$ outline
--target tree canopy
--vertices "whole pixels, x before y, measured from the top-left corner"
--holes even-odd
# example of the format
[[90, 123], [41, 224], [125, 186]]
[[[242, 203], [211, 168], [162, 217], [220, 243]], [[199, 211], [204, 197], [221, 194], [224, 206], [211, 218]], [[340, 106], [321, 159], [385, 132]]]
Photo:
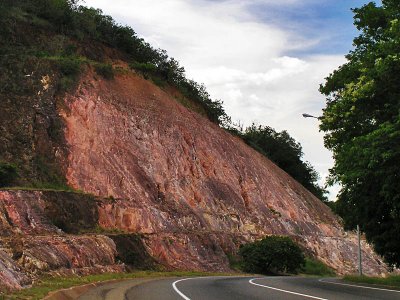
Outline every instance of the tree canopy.
[[339, 182], [342, 186], [336, 206], [337, 212], [343, 217], [347, 228], [354, 228], [357, 223], [365, 233], [368, 240], [373, 243], [377, 252], [382, 255], [389, 264], [400, 266], [400, 243], [398, 237], [400, 230], [400, 20], [400, 2], [396, 0], [382, 0], [382, 6], [378, 6], [374, 3], [369, 3], [359, 8], [354, 9], [354, 23], [361, 34], [354, 39], [354, 48], [346, 57], [348, 61], [330, 75], [319, 90], [328, 97], [319, 128], [325, 132], [325, 146], [333, 151], [335, 163], [331, 170], [330, 183]]

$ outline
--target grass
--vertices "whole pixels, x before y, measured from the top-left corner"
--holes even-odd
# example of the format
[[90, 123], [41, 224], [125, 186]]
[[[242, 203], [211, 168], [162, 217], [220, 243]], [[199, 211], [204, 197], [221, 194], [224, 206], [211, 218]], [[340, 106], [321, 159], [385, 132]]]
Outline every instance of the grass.
[[346, 281], [357, 283], [364, 283], [373, 284], [384, 285], [392, 287], [400, 288], [400, 275], [392, 275], [385, 278], [379, 277], [356, 276], [350, 276], [348, 275], [343, 278]]
[[228, 253], [226, 254], [228, 259], [230, 268], [233, 270], [237, 271], [242, 272], [243, 264], [243, 263], [240, 257], [239, 256]]
[[336, 275], [334, 271], [326, 265], [320, 261], [316, 259], [312, 258], [306, 258], [305, 260], [305, 264], [303, 268], [300, 272], [302, 274], [308, 275], [325, 276], [334, 276]]
[[32, 300], [41, 299], [51, 292], [54, 291], [80, 285], [111, 280], [138, 278], [176, 277], [208, 276], [219, 275], [233, 275], [228, 273], [214, 273], [204, 272], [182, 271], [163, 272], [157, 271], [136, 271], [138, 272], [126, 273], [108, 273], [78, 277], [79, 276], [69, 277], [60, 277], [44, 278], [30, 288], [25, 289], [6, 295], [0, 295], [0, 299], [11, 299]]
[[97, 224], [94, 228], [86, 229], [81, 229], [79, 232], [79, 234], [102, 234], [107, 235], [122, 234], [126, 234], [129, 232], [116, 228], [104, 228]]
[[17, 191], [41, 191], [60, 192], [65, 192], [79, 194], [92, 195], [80, 190], [74, 189], [68, 186], [61, 186], [49, 184], [36, 184], [33, 186], [18, 186], [4, 187], [0, 188], [0, 192], [1, 190], [8, 191], [6, 190]]

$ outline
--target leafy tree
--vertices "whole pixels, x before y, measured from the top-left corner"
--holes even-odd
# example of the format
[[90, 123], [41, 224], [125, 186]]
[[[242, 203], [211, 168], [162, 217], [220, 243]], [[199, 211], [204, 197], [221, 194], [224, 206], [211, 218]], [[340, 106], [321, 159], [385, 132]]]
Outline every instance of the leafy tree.
[[353, 9], [355, 25], [361, 34], [354, 39], [354, 49], [346, 56], [347, 62], [329, 76], [319, 90], [327, 96], [327, 103], [321, 121], [320, 127], [325, 133], [325, 145], [333, 151], [335, 163], [330, 176], [330, 183], [339, 182], [343, 185], [336, 204], [336, 211], [343, 217], [347, 228], [354, 228], [357, 223], [365, 233], [368, 240], [373, 243], [377, 252], [383, 256], [389, 264], [400, 266], [400, 243], [398, 237], [400, 230], [400, 67], [400, 2], [396, 0], [383, 0], [381, 7], [372, 2], [360, 8]]
[[253, 124], [253, 125], [247, 128], [240, 135], [246, 143], [269, 158], [299, 182], [317, 197], [327, 203], [326, 191], [321, 187], [318, 184], [319, 175], [311, 165], [309, 162], [302, 161], [303, 154], [301, 145], [292, 138], [287, 131], [277, 132], [272, 128], [267, 126], [257, 126]]
[[305, 258], [303, 253], [299, 246], [288, 237], [280, 236], [268, 236], [261, 240], [243, 245], [239, 248], [239, 254], [243, 260], [243, 270], [247, 272], [263, 274], [268, 274], [280, 272], [295, 273], [305, 264]]

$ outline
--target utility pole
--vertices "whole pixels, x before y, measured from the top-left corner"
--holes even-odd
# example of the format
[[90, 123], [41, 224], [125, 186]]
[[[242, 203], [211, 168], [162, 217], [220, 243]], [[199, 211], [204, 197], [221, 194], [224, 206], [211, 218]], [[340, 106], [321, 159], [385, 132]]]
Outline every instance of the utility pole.
[[357, 229], [358, 245], [358, 264], [359, 276], [362, 276], [362, 264], [361, 247], [360, 230], [359, 225], [357, 225]]

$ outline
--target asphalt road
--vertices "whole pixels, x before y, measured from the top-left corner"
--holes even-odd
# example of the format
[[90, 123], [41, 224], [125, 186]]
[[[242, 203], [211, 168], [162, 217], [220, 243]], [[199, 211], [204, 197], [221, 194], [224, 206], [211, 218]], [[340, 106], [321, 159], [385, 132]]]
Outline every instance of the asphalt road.
[[96, 299], [111, 300], [161, 300], [204, 300], [208, 299], [225, 300], [256, 300], [261, 299], [276, 300], [280, 299], [291, 300], [307, 299], [334, 300], [348, 299], [353, 300], [385, 299], [390, 300], [400, 299], [400, 290], [395, 290], [369, 285], [356, 285], [347, 283], [331, 278], [327, 279], [294, 277], [262, 277], [258, 278], [252, 277], [196, 277], [194, 278], [177, 278], [159, 279], [139, 282], [135, 280], [107, 284], [92, 290], [77, 299], [84, 300], [92, 300]]

